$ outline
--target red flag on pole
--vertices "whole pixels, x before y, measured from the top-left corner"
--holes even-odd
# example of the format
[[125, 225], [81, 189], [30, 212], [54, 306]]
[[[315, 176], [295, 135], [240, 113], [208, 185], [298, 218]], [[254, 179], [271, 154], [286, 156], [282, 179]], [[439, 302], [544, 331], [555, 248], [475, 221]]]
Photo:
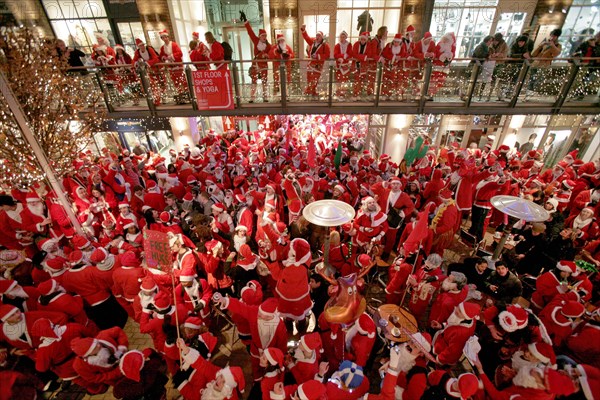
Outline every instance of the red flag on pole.
[[417, 251], [422, 240], [428, 236], [428, 216], [431, 203], [429, 203], [427, 207], [421, 212], [418, 215], [416, 224], [413, 230], [409, 235], [403, 245], [405, 252], [406, 256], [413, 253]]
[[310, 168], [315, 168], [316, 166], [316, 149], [313, 136], [311, 134], [308, 145], [307, 163]]

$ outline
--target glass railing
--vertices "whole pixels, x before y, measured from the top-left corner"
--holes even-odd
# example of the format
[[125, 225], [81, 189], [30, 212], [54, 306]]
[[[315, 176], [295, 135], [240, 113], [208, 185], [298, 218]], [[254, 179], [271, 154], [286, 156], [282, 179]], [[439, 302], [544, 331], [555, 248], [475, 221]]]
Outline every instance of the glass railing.
[[[109, 111], [162, 110], [174, 109], [215, 110], [206, 99], [198, 98], [205, 92], [231, 98], [228, 109], [260, 110], [260, 108], [278, 106], [284, 108], [296, 106], [332, 107], [359, 106], [402, 107], [407, 105], [424, 109], [477, 106], [481, 108], [549, 107], [556, 111], [562, 107], [598, 107], [598, 95], [600, 87], [600, 59], [562, 59], [529, 61], [510, 59], [499, 59], [492, 61], [468, 59], [454, 59], [449, 65], [427, 60], [418, 62], [403, 60], [393, 65], [385, 62], [370, 61], [361, 64], [336, 65], [335, 60], [328, 60], [318, 64], [308, 59], [292, 59], [284, 62], [269, 60], [259, 65], [252, 61], [234, 61], [225, 63], [217, 70], [211, 62], [156, 64], [152, 67], [135, 68], [131, 65], [73, 68], [69, 73], [81, 73], [86, 70], [85, 83], [102, 95]], [[213, 77], [223, 75], [215, 71], [225, 71], [230, 74], [227, 83], [214, 82]], [[199, 73], [193, 71], [203, 71], [203, 79], [198, 79]]]

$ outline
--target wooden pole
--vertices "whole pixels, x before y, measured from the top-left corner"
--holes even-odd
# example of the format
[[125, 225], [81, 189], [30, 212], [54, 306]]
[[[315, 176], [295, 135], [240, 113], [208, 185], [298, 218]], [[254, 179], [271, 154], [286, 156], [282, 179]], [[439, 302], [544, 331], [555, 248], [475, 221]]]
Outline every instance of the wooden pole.
[[[174, 315], [175, 313], [176, 328], [177, 336], [178, 340], [181, 336], [180, 333], [180, 329], [178, 316], [177, 307], [177, 302], [175, 290], [175, 282], [174, 275], [171, 270], [172, 285], [173, 291], [173, 307], [175, 308]], [[183, 362], [180, 348], [178, 348], [178, 352], [179, 356], [180, 366], [184, 363]]]
[[[412, 274], [414, 274], [420, 251], [421, 246], [421, 242], [420, 240], [419, 244], [415, 258], [415, 260], [413, 263], [412, 267], [411, 274], [409, 274], [409, 278]], [[399, 305], [400, 308], [402, 308], [408, 291], [409, 289], [407, 284], [403, 296]], [[407, 276], [407, 280], [408, 282], [408, 278]]]

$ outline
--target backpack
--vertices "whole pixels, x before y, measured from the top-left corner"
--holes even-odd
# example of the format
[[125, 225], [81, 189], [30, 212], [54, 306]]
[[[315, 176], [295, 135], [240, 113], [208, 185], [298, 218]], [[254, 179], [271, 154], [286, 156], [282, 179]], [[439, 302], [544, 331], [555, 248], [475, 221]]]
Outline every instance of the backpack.
[[224, 50], [224, 60], [227, 61], [231, 61], [232, 59], [233, 54], [233, 50], [231, 46], [226, 42], [222, 42], [221, 44]]

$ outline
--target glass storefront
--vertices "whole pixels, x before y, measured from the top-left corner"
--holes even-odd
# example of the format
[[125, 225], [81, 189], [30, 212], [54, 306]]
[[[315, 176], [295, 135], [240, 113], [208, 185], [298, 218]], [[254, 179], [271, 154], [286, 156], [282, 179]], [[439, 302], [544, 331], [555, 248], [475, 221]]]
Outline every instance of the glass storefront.
[[461, 0], [457, 1], [443, 0], [435, 0], [434, 8], [430, 27], [430, 31], [437, 42], [445, 34], [451, 32], [455, 32], [457, 48], [456, 57], [461, 58], [470, 57], [474, 49], [482, 40], [485, 36], [490, 34], [496, 11], [498, 0], [486, 0], [482, 1], [474, 0]]
[[77, 48], [87, 53], [91, 53], [92, 47], [96, 42], [95, 34], [102, 34], [109, 41], [111, 46], [115, 46], [115, 39], [109, 23], [104, 5], [101, 0], [86, 0], [82, 1], [62, 0], [43, 0], [42, 2], [57, 38], [64, 39], [67, 46]]
[[568, 12], [562, 28], [562, 34], [559, 41], [562, 45], [562, 52], [559, 57], [568, 57], [575, 51], [582, 42], [590, 38], [600, 30], [600, 2], [597, 0], [574, 0]]
[[[357, 41], [361, 31], [370, 31], [373, 37], [380, 26], [387, 26], [390, 38], [396, 33], [403, 29], [400, 25], [402, 0], [338, 0], [337, 5], [337, 36], [343, 29], [347, 32], [351, 42]], [[318, 21], [328, 22], [325, 27], [319, 26], [320, 30], [327, 32], [329, 31], [329, 16], [325, 16]], [[311, 27], [310, 23], [314, 23], [314, 16], [310, 16], [310, 21], [304, 21], [307, 25], [307, 30], [313, 28], [309, 32], [316, 31], [315, 26]], [[335, 43], [337, 40], [330, 40], [330, 43]]]

